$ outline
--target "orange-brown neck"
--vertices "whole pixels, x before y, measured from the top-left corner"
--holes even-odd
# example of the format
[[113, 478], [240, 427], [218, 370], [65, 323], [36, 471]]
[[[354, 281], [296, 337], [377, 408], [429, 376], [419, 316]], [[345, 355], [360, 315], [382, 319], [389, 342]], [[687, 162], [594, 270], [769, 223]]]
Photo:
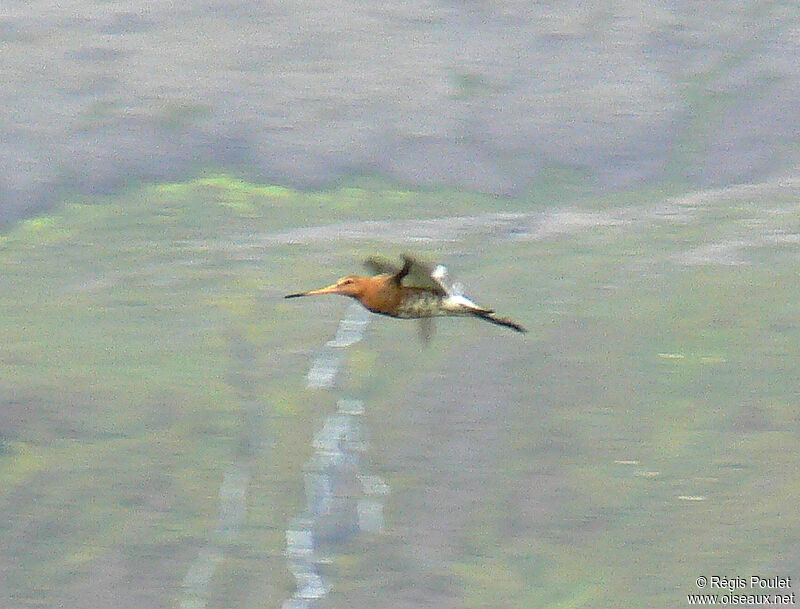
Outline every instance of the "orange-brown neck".
[[402, 287], [398, 286], [389, 275], [379, 275], [365, 279], [362, 292], [358, 298], [365, 307], [373, 312], [393, 315], [398, 305], [402, 299]]

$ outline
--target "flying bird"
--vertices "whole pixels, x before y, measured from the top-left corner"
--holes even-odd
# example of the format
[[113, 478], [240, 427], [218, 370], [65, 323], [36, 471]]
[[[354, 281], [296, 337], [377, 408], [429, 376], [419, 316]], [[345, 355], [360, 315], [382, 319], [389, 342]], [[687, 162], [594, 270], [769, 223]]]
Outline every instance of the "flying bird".
[[479, 306], [462, 294], [460, 286], [450, 281], [445, 267], [441, 265], [433, 267], [409, 255], [403, 255], [402, 268], [381, 257], [371, 257], [364, 263], [374, 274], [368, 277], [354, 275], [346, 276], [329, 287], [298, 293], [288, 294], [284, 298], [291, 298], [327, 294], [338, 294], [354, 298], [370, 311], [387, 316], [406, 319], [411, 318], [420, 320], [420, 332], [423, 339], [428, 341], [434, 332], [433, 318], [445, 316], [473, 317], [520, 332], [527, 332], [519, 323], [496, 315], [494, 310]]

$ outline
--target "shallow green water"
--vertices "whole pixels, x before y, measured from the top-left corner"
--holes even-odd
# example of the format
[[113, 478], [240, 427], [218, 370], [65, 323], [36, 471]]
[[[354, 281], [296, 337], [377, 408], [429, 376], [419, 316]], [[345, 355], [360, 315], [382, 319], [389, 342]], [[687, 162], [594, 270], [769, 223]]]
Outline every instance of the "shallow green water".
[[[454, 192], [408, 192], [375, 181], [315, 194], [243, 183], [224, 177], [132, 190], [114, 199], [72, 201], [52, 215], [28, 220], [0, 237], [0, 434], [0, 563], [12, 606], [180, 606], [187, 571], [211, 540], [224, 552], [201, 599], [207, 607], [280, 606], [295, 587], [284, 557], [286, 527], [303, 506], [303, 465], [313, 453], [312, 438], [342, 396], [364, 401], [365, 465], [389, 483], [383, 534], [357, 534], [329, 550], [323, 572], [332, 589], [323, 603], [331, 607], [683, 607], [698, 575], [796, 575], [800, 532], [798, 447], [800, 218], [797, 183], [765, 184], [690, 195], [654, 193], [640, 199], [566, 201], [508, 200]], [[446, 263], [476, 301], [522, 321], [532, 331], [524, 337], [471, 319], [442, 320], [431, 346], [420, 347], [413, 322], [373, 318], [364, 341], [346, 349], [336, 388], [307, 390], [305, 376], [318, 350], [333, 336], [347, 303], [339, 298], [284, 302], [282, 294], [325, 284], [357, 269], [365, 254], [408, 251]], [[247, 470], [246, 514], [234, 535], [217, 535], [220, 486], [233, 465]]]

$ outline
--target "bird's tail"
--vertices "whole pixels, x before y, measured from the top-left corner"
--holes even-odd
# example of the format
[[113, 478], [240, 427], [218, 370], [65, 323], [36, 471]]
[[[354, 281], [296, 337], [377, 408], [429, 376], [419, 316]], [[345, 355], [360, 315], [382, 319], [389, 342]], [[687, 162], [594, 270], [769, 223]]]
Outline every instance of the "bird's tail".
[[496, 316], [493, 311], [474, 311], [473, 315], [478, 318], [485, 320], [493, 324], [508, 327], [518, 332], [524, 333], [528, 331], [518, 323], [507, 318]]

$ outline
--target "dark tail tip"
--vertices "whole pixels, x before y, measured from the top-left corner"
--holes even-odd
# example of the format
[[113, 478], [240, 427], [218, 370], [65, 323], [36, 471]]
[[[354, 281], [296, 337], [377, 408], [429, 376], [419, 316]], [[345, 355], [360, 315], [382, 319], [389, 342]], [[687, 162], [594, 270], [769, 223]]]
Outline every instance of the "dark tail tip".
[[519, 324], [511, 320], [504, 318], [493, 318], [492, 321], [497, 324], [503, 326], [508, 327], [520, 333], [527, 333], [527, 329]]
[[476, 316], [496, 325], [507, 327], [521, 333], [526, 333], [528, 330], [518, 323], [510, 319], [496, 316], [492, 313], [478, 313]]

